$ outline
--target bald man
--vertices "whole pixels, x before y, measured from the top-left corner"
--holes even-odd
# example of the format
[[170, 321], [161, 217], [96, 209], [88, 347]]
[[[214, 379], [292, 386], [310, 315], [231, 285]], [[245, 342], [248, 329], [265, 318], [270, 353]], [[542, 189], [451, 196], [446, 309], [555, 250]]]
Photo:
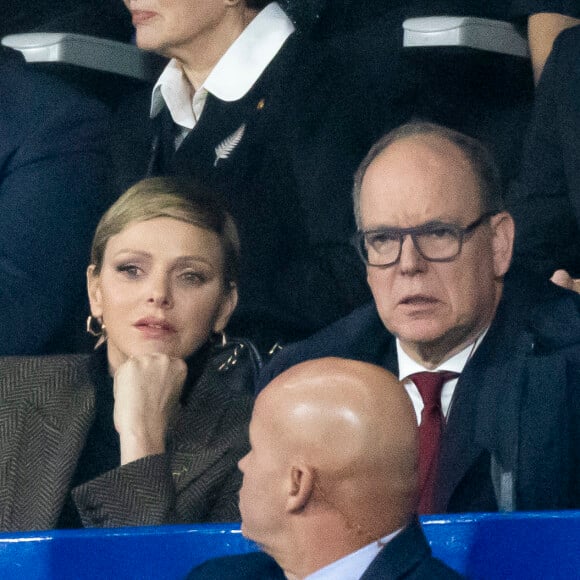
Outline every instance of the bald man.
[[267, 579], [271, 578], [363, 580], [393, 578], [423, 579], [460, 578], [458, 574], [433, 557], [419, 524], [414, 517], [417, 499], [417, 428], [413, 408], [401, 384], [390, 372], [368, 363], [335, 358], [324, 358], [303, 363], [289, 369], [272, 381], [257, 399], [250, 425], [251, 450], [238, 464], [244, 476], [240, 497], [243, 534], [258, 543], [266, 553], [249, 554], [211, 561], [195, 569], [189, 579]]

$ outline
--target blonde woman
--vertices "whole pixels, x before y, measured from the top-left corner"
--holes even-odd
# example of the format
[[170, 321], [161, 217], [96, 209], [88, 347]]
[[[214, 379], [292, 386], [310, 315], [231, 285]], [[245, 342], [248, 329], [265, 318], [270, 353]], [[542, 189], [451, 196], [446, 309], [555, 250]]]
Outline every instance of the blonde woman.
[[238, 520], [237, 492], [241, 479], [235, 462], [247, 451], [246, 429], [252, 405], [251, 387], [256, 360], [249, 342], [225, 343], [223, 332], [237, 303], [238, 236], [234, 222], [213, 195], [195, 184], [159, 178], [141, 181], [125, 193], [103, 216], [95, 233], [87, 276], [91, 312], [87, 331], [99, 337], [95, 354], [0, 359], [0, 403], [7, 427], [0, 432], [0, 493], [3, 498], [0, 520], [1, 530], [44, 529], [58, 527], [149, 525], [180, 522]]

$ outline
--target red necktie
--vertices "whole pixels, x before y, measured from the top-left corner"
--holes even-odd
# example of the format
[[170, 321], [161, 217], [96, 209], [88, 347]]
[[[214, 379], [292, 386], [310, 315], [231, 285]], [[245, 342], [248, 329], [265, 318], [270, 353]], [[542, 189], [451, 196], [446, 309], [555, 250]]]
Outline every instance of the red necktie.
[[445, 382], [458, 376], [458, 373], [444, 371], [442, 372], [421, 372], [410, 375], [408, 378], [412, 380], [417, 387], [422, 398], [424, 406], [421, 416], [421, 423], [419, 427], [419, 485], [420, 497], [418, 513], [423, 514], [433, 513], [433, 495], [438, 463], [440, 440], [444, 424], [444, 419], [440, 403], [442, 386]]

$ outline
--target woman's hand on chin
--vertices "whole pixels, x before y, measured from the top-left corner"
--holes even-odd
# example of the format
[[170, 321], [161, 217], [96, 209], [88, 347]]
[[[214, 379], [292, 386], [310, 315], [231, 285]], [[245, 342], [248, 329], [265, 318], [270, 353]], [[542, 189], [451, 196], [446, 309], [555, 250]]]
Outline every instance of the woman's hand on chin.
[[187, 373], [187, 367], [183, 359], [174, 359], [164, 354], [147, 354], [130, 358], [119, 366], [114, 377], [114, 425], [120, 437], [121, 465], [152, 455], [165, 452], [165, 439], [168, 427], [173, 416], [177, 409]]

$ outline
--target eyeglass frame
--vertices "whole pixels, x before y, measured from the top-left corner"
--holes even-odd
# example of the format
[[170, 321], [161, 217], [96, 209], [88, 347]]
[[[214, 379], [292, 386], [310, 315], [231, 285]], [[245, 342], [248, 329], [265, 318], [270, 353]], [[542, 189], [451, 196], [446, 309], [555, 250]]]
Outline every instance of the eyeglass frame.
[[[406, 237], [410, 236], [416, 250], [423, 259], [430, 262], [442, 263], [454, 261], [461, 253], [465, 238], [473, 234], [477, 228], [493, 216], [498, 214], [502, 210], [492, 210], [483, 213], [474, 221], [464, 227], [452, 223], [438, 222], [431, 222], [418, 226], [407, 228], [379, 228], [371, 230], [359, 230], [352, 236], [351, 241], [365, 265], [378, 268], [387, 268], [395, 265], [400, 261], [403, 243]], [[457, 237], [458, 241], [458, 250], [453, 256], [445, 258], [430, 258], [426, 256], [420, 248], [415, 236], [422, 234], [427, 233], [441, 227], [446, 227], [453, 231]], [[365, 241], [365, 236], [372, 234], [377, 234], [382, 232], [391, 232], [399, 236], [399, 251], [395, 260], [386, 264], [370, 264], [363, 251], [362, 245]]]

